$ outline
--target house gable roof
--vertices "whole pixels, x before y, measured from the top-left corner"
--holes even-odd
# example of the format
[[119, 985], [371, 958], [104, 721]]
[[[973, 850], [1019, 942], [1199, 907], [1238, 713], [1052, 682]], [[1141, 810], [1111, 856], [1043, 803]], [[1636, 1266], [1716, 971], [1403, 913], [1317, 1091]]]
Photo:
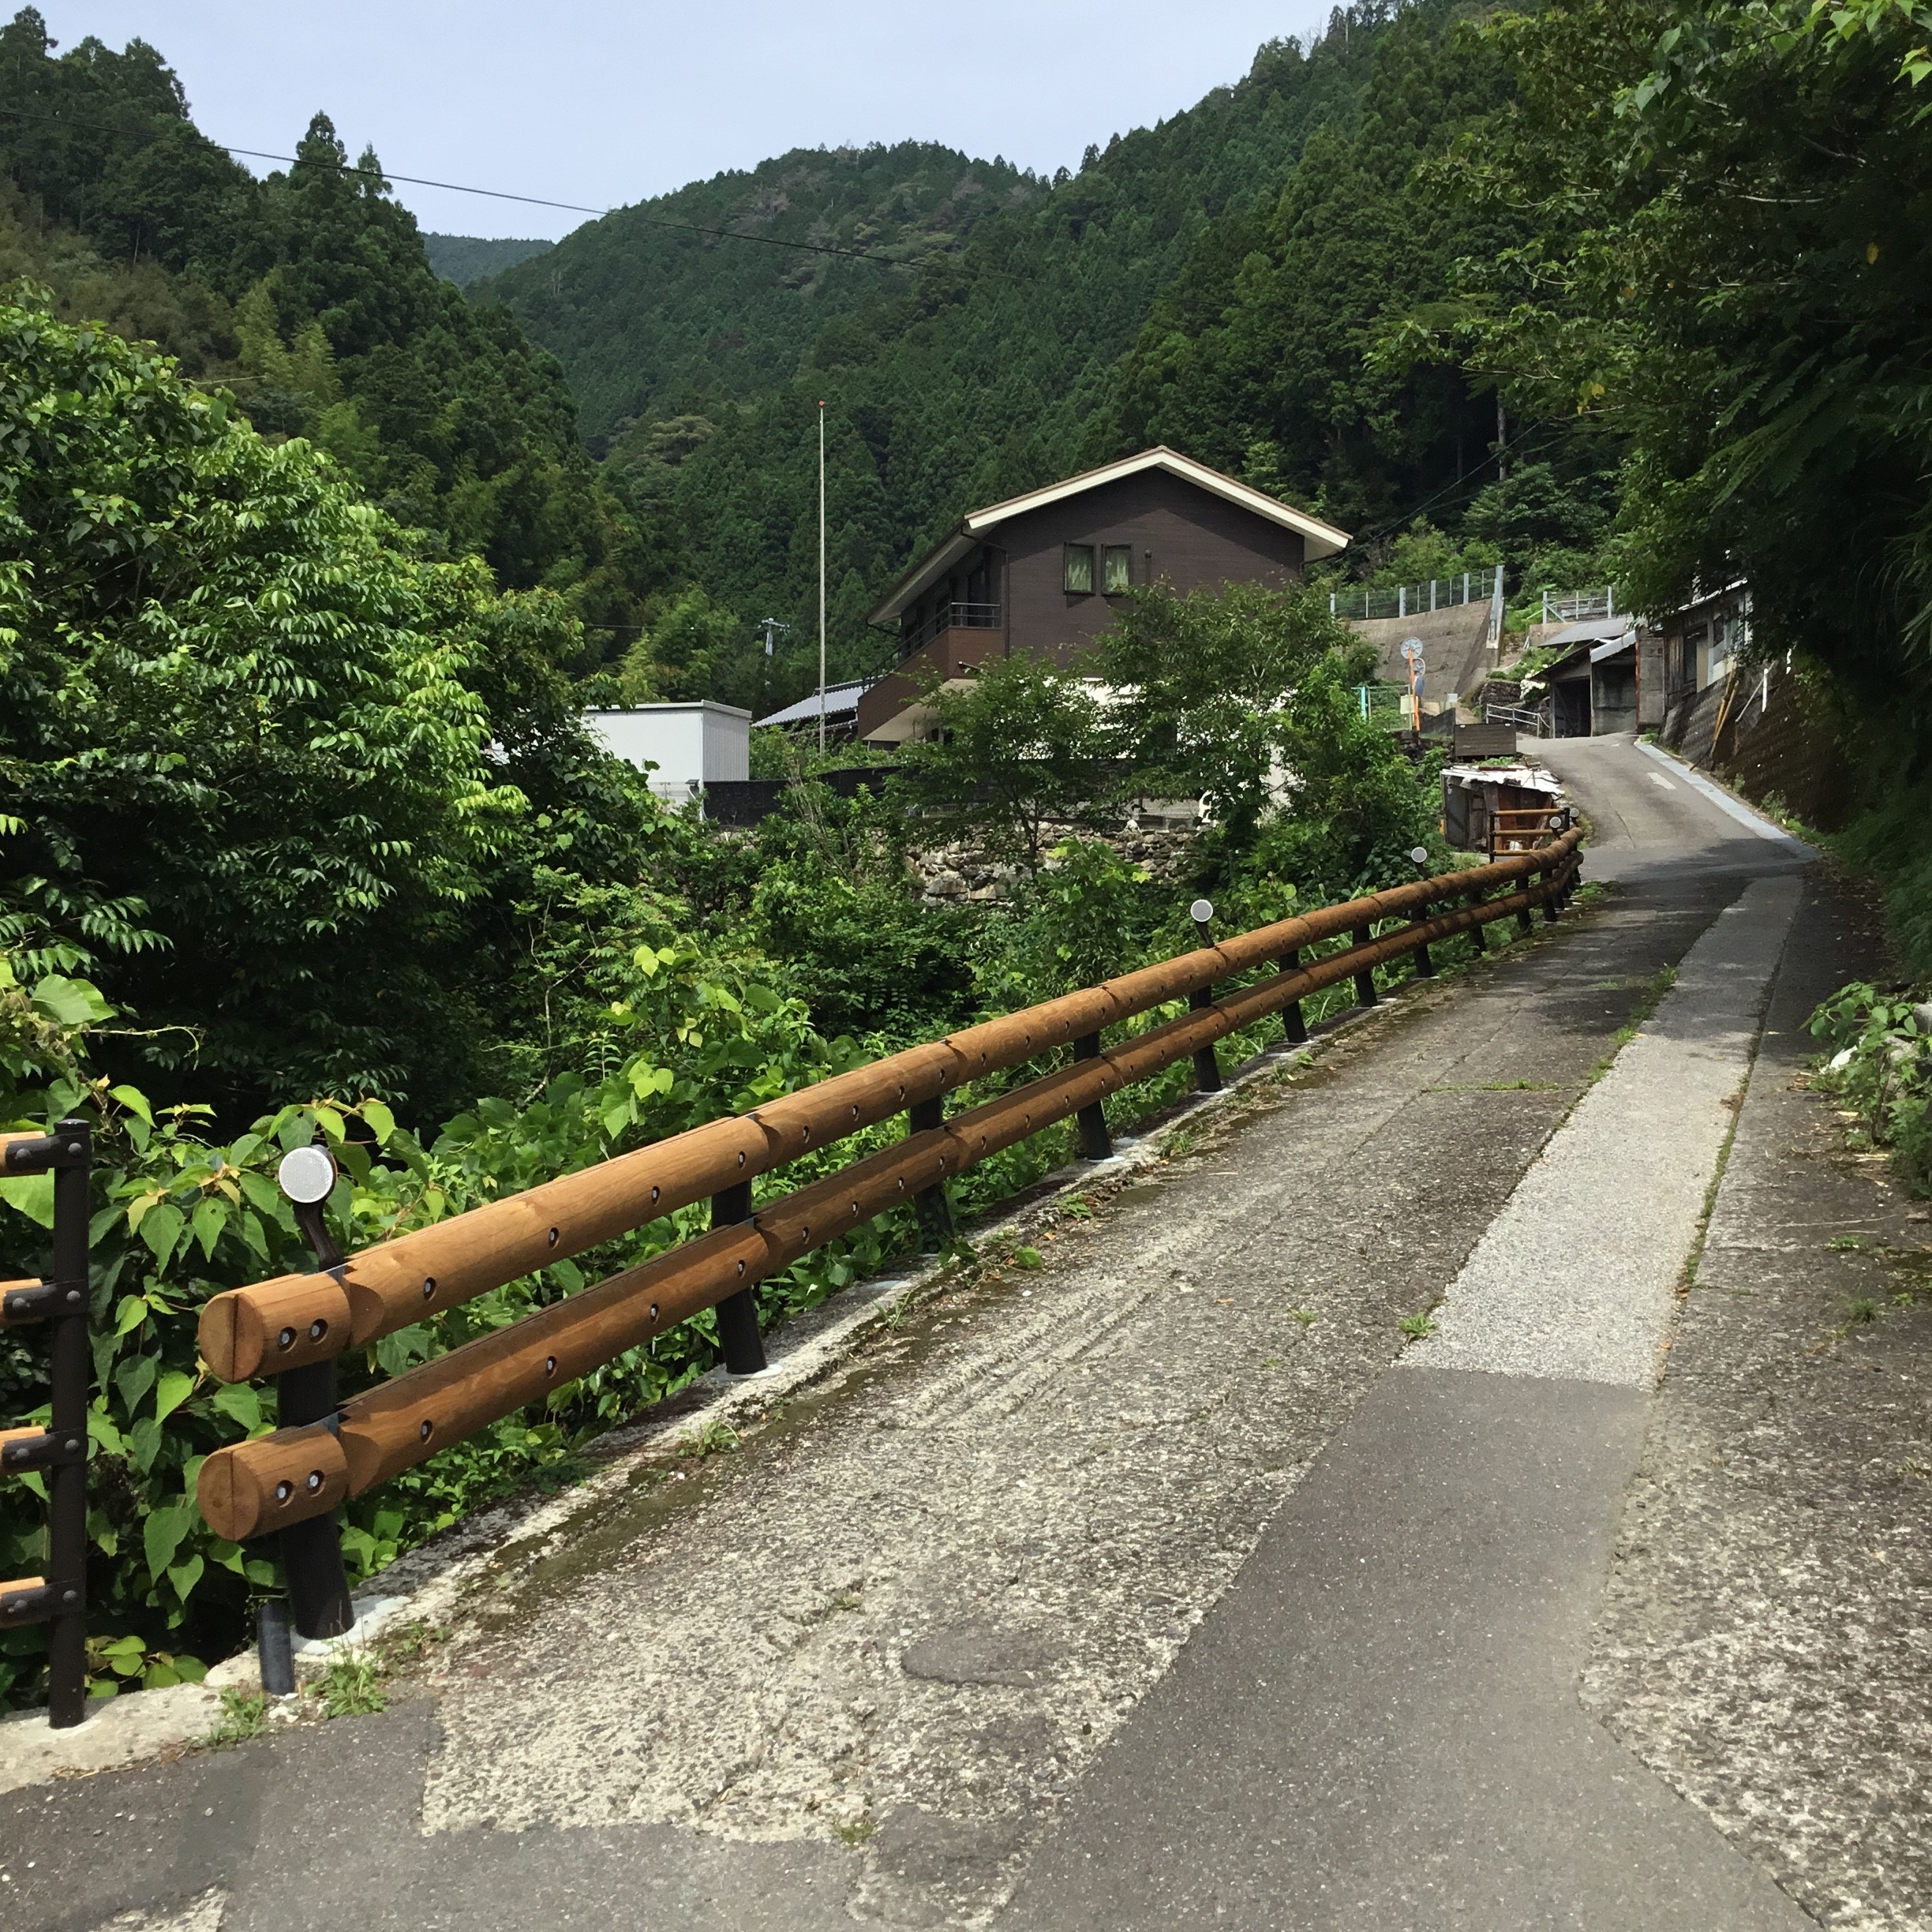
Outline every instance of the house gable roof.
[[1302, 536], [1309, 561], [1337, 553], [1350, 541], [1349, 534], [1163, 445], [966, 515], [955, 531], [906, 571], [868, 615], [867, 623], [878, 625], [895, 623], [904, 608], [999, 524], [1078, 494], [1156, 468]]

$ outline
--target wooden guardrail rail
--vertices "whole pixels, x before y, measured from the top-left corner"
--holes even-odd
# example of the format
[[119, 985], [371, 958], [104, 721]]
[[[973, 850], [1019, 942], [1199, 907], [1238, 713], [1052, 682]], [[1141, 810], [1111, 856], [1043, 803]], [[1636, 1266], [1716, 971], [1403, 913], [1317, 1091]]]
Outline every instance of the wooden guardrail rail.
[[[1527, 852], [1289, 919], [897, 1054], [772, 1102], [372, 1247], [308, 1274], [286, 1275], [212, 1297], [200, 1315], [200, 1347], [212, 1372], [223, 1381], [291, 1373], [286, 1394], [339, 1354], [710, 1196], [713, 1230], [322, 1412], [206, 1458], [197, 1485], [200, 1511], [216, 1533], [235, 1542], [322, 1519], [341, 1503], [710, 1306], [719, 1308], [728, 1366], [739, 1372], [763, 1366], [750, 1292], [758, 1281], [897, 1205], [942, 1201], [945, 1179], [1062, 1119], [1079, 1116], [1084, 1155], [1107, 1151], [1102, 1102], [1121, 1088], [1193, 1055], [1204, 1085], [1214, 1084], [1214, 1043], [1273, 1013], [1284, 1013], [1291, 1039], [1305, 1038], [1298, 1005], [1306, 995], [1353, 976], [1361, 1000], [1373, 1002], [1373, 969], [1410, 953], [1430, 973], [1429, 945], [1513, 915], [1526, 927], [1537, 907], [1552, 922], [1581, 869], [1580, 829], [1570, 828]], [[753, 1178], [899, 1112], [910, 1116], [907, 1139], [752, 1211]], [[1071, 1044], [1073, 1062], [948, 1120], [941, 1116], [948, 1091]], [[1104, 1028], [1185, 997], [1187, 1014], [1103, 1050]], [[309, 1634], [331, 1634], [327, 1615], [306, 1614], [291, 1559], [296, 1625]], [[1216, 998], [1218, 983], [1272, 965], [1272, 975]], [[1346, 934], [1353, 945], [1303, 964], [1302, 950]]]

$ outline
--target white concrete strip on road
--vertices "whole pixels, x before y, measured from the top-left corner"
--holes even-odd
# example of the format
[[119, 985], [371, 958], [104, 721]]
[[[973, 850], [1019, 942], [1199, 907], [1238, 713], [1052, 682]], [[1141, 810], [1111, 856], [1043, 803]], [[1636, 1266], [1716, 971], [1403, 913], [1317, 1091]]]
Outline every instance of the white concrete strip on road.
[[1719, 785], [1656, 746], [1639, 739], [1636, 749], [1669, 769], [1679, 779], [1760, 837], [1809, 856], [1814, 848], [1750, 809]]
[[1437, 1330], [1402, 1357], [1409, 1365], [1574, 1379], [1646, 1388], [1653, 1385], [1681, 1268], [1690, 1252], [1750, 1065], [1767, 992], [1799, 901], [1799, 879], [1783, 874], [1753, 882], [1687, 954], [1674, 988], [1547, 1145], [1470, 1257], [1437, 1312]]

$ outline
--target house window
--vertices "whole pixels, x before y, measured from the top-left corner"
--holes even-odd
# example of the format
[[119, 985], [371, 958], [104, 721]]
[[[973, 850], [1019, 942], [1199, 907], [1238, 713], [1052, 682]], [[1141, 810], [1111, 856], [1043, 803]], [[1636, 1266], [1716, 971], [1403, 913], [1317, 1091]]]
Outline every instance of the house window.
[[1095, 589], [1095, 559], [1093, 546], [1068, 544], [1065, 548], [1065, 589], [1069, 594], [1091, 594]]
[[1111, 595], [1126, 592], [1131, 586], [1131, 547], [1127, 545], [1107, 545], [1103, 550], [1103, 587], [1106, 593]]

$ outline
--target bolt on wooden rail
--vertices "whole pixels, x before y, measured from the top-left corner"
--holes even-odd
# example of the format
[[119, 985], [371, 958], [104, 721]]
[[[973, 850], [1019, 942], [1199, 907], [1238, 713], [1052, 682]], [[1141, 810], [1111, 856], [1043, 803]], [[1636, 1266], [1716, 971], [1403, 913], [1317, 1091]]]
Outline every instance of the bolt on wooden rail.
[[[713, 1199], [713, 1230], [344, 1402], [333, 1417], [216, 1451], [201, 1465], [197, 1500], [215, 1533], [238, 1542], [314, 1518], [698, 1312], [747, 1294], [759, 1281], [883, 1212], [933, 1193], [962, 1170], [1066, 1118], [1081, 1117], [1083, 1154], [1105, 1151], [1101, 1102], [1121, 1089], [1190, 1056], [1204, 1069], [1219, 1040], [1279, 1012], [1290, 1039], [1304, 1039], [1300, 1001], [1349, 977], [1371, 985], [1373, 969], [1451, 937], [1513, 915], [1526, 927], [1538, 906], [1553, 920], [1581, 871], [1580, 829], [1571, 826], [1532, 851], [1286, 919], [902, 1052], [777, 1100], [361, 1251], [327, 1271], [282, 1277], [212, 1297], [200, 1316], [200, 1348], [212, 1373], [225, 1381], [275, 1374], [327, 1359], [707, 1197]], [[747, 1214], [751, 1180], [900, 1112], [912, 1117], [908, 1138]], [[1066, 1045], [1076, 1049], [1072, 1063], [947, 1120], [937, 1111], [942, 1095], [990, 1073], [1013, 1068]], [[1206, 996], [1183, 1015], [1103, 1050], [1102, 1029], [1166, 1004]], [[1217, 998], [1219, 983], [1271, 965], [1273, 975]], [[1350, 933], [1355, 944], [1312, 960], [1305, 949]]]

